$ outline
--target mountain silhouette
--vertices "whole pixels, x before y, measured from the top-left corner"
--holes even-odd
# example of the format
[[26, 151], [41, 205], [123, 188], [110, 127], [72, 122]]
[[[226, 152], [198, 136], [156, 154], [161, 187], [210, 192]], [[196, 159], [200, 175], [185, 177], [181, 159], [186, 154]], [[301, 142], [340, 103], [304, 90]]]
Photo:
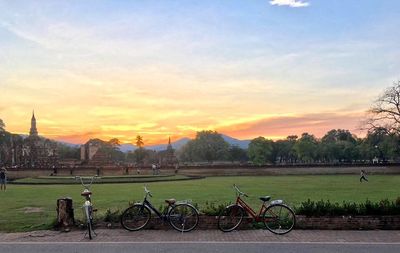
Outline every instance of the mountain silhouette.
[[[250, 140], [241, 140], [231, 137], [227, 135], [221, 134], [221, 135], [225, 141], [231, 145], [234, 145], [239, 147], [243, 149], [247, 149], [250, 142]], [[188, 142], [192, 139], [186, 137], [182, 138], [177, 140], [178, 141], [171, 142], [173, 149], [178, 150]], [[145, 146], [146, 149], [158, 151], [166, 150], [168, 144], [160, 144], [158, 145], [153, 145]], [[131, 144], [123, 144], [119, 147], [122, 152], [126, 152], [133, 151], [138, 148], [135, 145]]]
[[[247, 149], [250, 142], [250, 140], [241, 140], [231, 137], [227, 135], [221, 134], [221, 135], [226, 142], [231, 145], [236, 146], [237, 146], [243, 149]], [[178, 150], [191, 140], [191, 139], [187, 137], [183, 137], [183, 138], [177, 140], [173, 142], [171, 142], [173, 149]], [[124, 143], [126, 144], [121, 144], [119, 148], [122, 152], [126, 152], [133, 151], [137, 149], [137, 146], [130, 143]], [[166, 144], [150, 145], [144, 146], [145, 148], [150, 150], [159, 151], [166, 150], [168, 145], [167, 142]], [[57, 142], [65, 145], [70, 147], [74, 147], [75, 148], [80, 147], [81, 144], [75, 144], [63, 141], [55, 141]], [[24, 138], [28, 137], [26, 136], [28, 135], [20, 135]]]

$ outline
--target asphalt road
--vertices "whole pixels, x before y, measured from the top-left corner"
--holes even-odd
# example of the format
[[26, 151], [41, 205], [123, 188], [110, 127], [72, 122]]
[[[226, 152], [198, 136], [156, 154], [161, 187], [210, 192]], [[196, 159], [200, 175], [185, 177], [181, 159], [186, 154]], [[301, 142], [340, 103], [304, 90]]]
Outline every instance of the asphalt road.
[[173, 230], [146, 230], [134, 232], [130, 232], [120, 229], [97, 229], [97, 235], [91, 242], [82, 230], [75, 230], [68, 233], [48, 230], [17, 233], [0, 233], [0, 253], [85, 253], [111, 253], [116, 252], [121, 253], [125, 252], [136, 253], [189, 253], [194, 252], [205, 253], [209, 252], [216, 253], [275, 253], [279, 252], [286, 253], [385, 253], [400, 253], [400, 230], [343, 231], [333, 230], [295, 230], [281, 237], [264, 230], [245, 230], [226, 233], [216, 230], [196, 230], [189, 233], [179, 233]]
[[379, 252], [390, 253], [396, 253], [400, 252], [400, 243], [343, 243], [321, 242], [316, 243], [304, 242], [295, 242], [291, 243], [285, 242], [273, 242], [195, 242], [136, 242], [70, 242], [66, 243], [48, 242], [4, 242], [0, 244], [0, 253], [76, 253], [80, 252], [91, 253], [122, 253], [126, 252], [155, 253], [204, 253], [208, 252], [219, 253], [267, 253], [271, 252], [300, 253], [336, 253], [340, 252], [347, 253], [375, 253]]

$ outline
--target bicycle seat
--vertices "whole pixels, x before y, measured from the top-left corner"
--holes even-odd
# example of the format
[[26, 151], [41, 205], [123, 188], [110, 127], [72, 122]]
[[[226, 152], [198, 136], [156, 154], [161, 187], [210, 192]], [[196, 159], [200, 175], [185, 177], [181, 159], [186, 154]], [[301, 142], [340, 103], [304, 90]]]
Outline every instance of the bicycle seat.
[[174, 199], [166, 199], [165, 202], [170, 205], [172, 205], [177, 201]]
[[81, 195], [82, 196], [87, 196], [92, 194], [92, 192], [90, 191], [86, 190], [82, 192]]
[[260, 197], [259, 199], [264, 202], [268, 201], [272, 198], [269, 196], [262, 196], [264, 197]]

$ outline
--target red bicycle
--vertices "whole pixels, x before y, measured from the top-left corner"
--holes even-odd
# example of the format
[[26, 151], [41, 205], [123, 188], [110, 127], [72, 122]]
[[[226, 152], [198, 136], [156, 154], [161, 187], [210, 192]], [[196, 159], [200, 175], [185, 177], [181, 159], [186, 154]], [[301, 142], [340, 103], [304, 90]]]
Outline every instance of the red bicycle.
[[243, 192], [235, 185], [232, 186], [236, 191], [237, 198], [236, 199], [236, 203], [228, 206], [221, 212], [218, 218], [218, 228], [224, 232], [230, 232], [237, 228], [241, 223], [245, 215], [249, 215], [257, 222], [263, 222], [266, 228], [273, 233], [280, 235], [290, 232], [295, 227], [295, 215], [293, 210], [288, 206], [284, 204], [282, 200], [276, 200], [269, 202], [271, 198], [270, 196], [264, 196], [259, 198], [263, 203], [258, 214], [240, 197], [243, 196], [248, 197], [248, 195]]

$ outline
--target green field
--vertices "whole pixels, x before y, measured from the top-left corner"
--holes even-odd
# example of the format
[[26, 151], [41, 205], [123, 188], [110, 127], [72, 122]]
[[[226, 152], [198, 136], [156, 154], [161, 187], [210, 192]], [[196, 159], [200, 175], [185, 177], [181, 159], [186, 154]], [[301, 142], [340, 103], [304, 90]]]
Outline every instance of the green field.
[[[191, 199], [193, 203], [198, 203], [201, 210], [206, 202], [225, 203], [234, 201], [234, 192], [231, 186], [235, 183], [245, 192], [250, 195], [248, 199], [249, 203], [258, 207], [260, 203], [257, 196], [270, 195], [275, 199], [283, 199], [292, 206], [298, 205], [309, 198], [313, 200], [328, 199], [333, 202], [351, 201], [362, 202], [367, 199], [377, 201], [386, 198], [394, 200], [400, 195], [400, 175], [371, 175], [368, 183], [359, 183], [357, 175], [338, 175], [316, 176], [273, 176], [211, 177], [203, 179], [184, 181], [145, 183], [153, 194], [152, 202], [158, 207], [162, 204], [164, 199], [173, 197], [179, 200]], [[0, 231], [23, 231], [48, 228], [56, 217], [56, 200], [61, 197], [69, 196], [73, 198], [76, 216], [81, 217], [80, 205], [83, 199], [80, 195], [83, 186], [77, 185], [8, 185], [7, 192], [0, 192]], [[124, 183], [122, 184], [102, 184], [92, 185], [93, 201], [98, 209], [98, 216], [103, 215], [107, 209], [115, 210], [126, 208], [131, 201], [141, 201], [143, 197], [143, 183]]]

